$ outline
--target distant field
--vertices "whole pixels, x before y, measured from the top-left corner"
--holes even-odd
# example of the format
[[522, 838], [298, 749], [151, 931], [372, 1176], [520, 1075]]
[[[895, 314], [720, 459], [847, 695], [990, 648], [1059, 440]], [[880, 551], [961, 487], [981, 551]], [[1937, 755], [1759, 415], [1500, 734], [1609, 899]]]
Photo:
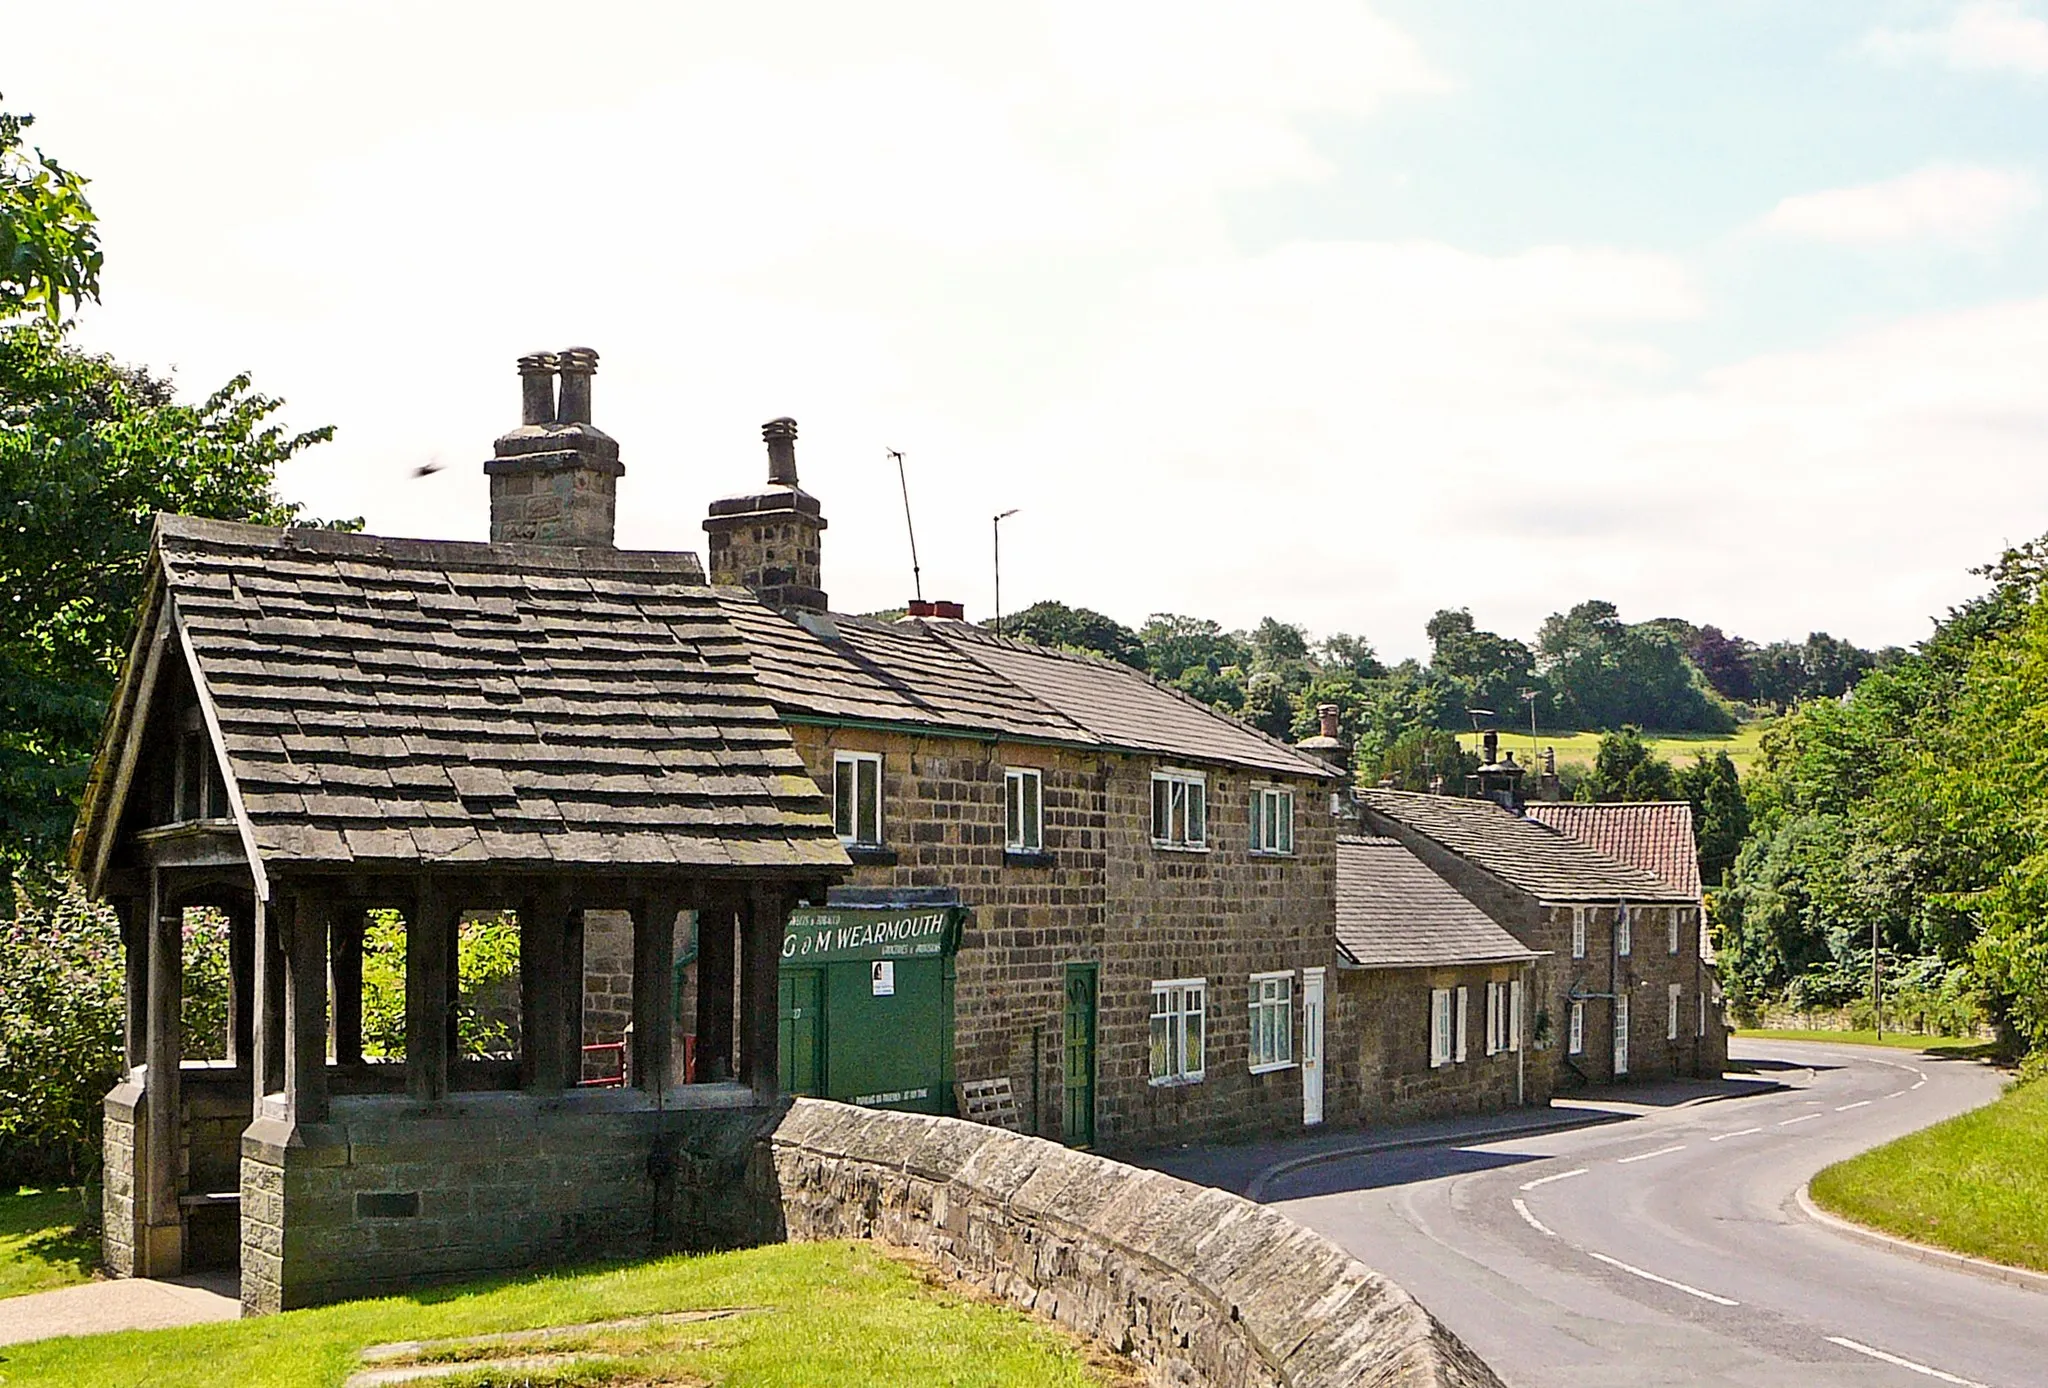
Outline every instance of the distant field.
[[[1746, 775], [1760, 756], [1760, 739], [1770, 723], [1769, 719], [1741, 725], [1731, 734], [1645, 732], [1645, 739], [1655, 752], [1677, 766], [1689, 765], [1695, 753], [1727, 752], [1740, 774]], [[1560, 765], [1591, 768], [1602, 735], [1596, 732], [1550, 732], [1539, 727], [1535, 748], [1554, 748]], [[1502, 749], [1514, 751], [1518, 761], [1527, 760], [1531, 743], [1526, 728], [1519, 732], [1503, 729], [1500, 734]], [[1480, 742], [1480, 734], [1460, 734], [1461, 745], [1475, 750]]]

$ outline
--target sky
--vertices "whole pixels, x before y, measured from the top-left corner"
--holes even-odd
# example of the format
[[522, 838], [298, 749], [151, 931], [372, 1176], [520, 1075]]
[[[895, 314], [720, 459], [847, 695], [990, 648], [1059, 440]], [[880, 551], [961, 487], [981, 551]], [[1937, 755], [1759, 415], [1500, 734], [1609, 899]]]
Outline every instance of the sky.
[[90, 177], [107, 255], [103, 300], [80, 315], [80, 344], [175, 374], [193, 398], [248, 370], [293, 426], [338, 430], [279, 476], [286, 498], [384, 534], [484, 539], [491, 439], [518, 422], [517, 355], [580, 344], [601, 352], [594, 416], [622, 445], [620, 544], [702, 552], [706, 504], [764, 481], [763, 420], [796, 417], [801, 483], [825, 505], [824, 585], [841, 611], [901, 605], [912, 578], [892, 448], [904, 454], [927, 595], [991, 611], [991, 516], [1002, 510], [1005, 604], [1055, 597], [1135, 623], [1166, 610], [1247, 626], [1266, 615], [1370, 638], [1385, 656], [1426, 655], [1429, 614], [1468, 606], [1482, 627], [1527, 638], [1546, 615], [1597, 596], [1633, 620], [1675, 615], [1765, 641], [1824, 629], [1866, 645], [1909, 643], [1981, 583], [1967, 571], [2048, 527], [2048, 5], [2015, 0], [1398, 0], [1028, 4], [109, 4], [82, 0], [10, 13], [0, 92], [46, 150]]

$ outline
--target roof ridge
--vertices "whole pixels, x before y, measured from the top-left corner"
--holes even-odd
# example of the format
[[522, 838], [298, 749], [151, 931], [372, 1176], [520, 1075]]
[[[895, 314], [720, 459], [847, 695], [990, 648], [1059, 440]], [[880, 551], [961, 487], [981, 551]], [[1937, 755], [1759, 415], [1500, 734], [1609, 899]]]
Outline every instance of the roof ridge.
[[243, 549], [262, 548], [316, 557], [422, 562], [480, 570], [619, 573], [691, 578], [698, 586], [707, 586], [697, 554], [687, 550], [636, 550], [576, 547], [520, 542], [489, 542], [389, 536], [308, 526], [275, 527], [158, 512], [151, 543], [161, 551], [164, 539]]

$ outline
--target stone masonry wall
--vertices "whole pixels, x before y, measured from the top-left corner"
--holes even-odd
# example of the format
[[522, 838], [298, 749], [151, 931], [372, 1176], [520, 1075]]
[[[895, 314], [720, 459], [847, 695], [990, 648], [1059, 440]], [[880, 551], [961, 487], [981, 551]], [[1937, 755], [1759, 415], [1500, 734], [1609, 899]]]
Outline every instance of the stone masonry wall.
[[[1485, 1054], [1486, 984], [1524, 977], [1524, 969], [1504, 966], [1432, 970], [1342, 970], [1336, 974], [1330, 1009], [1330, 1071], [1333, 1083], [1346, 1088], [1344, 1107], [1363, 1124], [1388, 1123], [1448, 1115], [1498, 1111], [1518, 1104], [1518, 1067], [1523, 1104], [1547, 1103], [1546, 1068], [1534, 1052]], [[1468, 988], [1468, 1044], [1465, 1062], [1430, 1066], [1431, 994], [1434, 988]]]
[[510, 1093], [463, 1095], [423, 1112], [403, 1098], [337, 1098], [334, 1122], [293, 1128], [275, 1114], [257, 1118], [244, 1137], [241, 1180], [242, 1298], [246, 1311], [258, 1314], [347, 1298], [391, 1293], [433, 1281], [600, 1257], [757, 1243], [773, 1234], [769, 1211], [744, 1198], [758, 1142], [783, 1110], [750, 1106], [659, 1111], [636, 1091], [604, 1090], [556, 1098]]
[[125, 1079], [109, 1092], [103, 1103], [104, 1130], [102, 1184], [103, 1259], [106, 1270], [117, 1278], [136, 1275], [137, 1223], [142, 1212], [136, 1206], [136, 1179], [139, 1157], [138, 1134], [142, 1119], [143, 1090], [140, 1085]]
[[815, 1100], [798, 1100], [767, 1142], [784, 1229], [791, 1239], [867, 1238], [920, 1252], [946, 1274], [1043, 1315], [1149, 1367], [1155, 1381], [1190, 1386], [1498, 1388], [1499, 1379], [1406, 1293], [1322, 1237], [1243, 1199], [1016, 1134], [952, 1119], [862, 1110]]

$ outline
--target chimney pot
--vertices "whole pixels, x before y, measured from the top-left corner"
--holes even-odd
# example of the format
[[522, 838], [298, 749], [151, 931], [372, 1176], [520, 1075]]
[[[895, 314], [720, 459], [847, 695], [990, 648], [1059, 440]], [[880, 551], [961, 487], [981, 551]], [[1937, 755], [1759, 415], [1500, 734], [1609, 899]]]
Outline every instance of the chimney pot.
[[931, 617], [936, 615], [936, 604], [930, 600], [912, 599], [908, 604], [907, 615], [914, 617]]
[[793, 418], [780, 417], [763, 424], [762, 432], [769, 454], [769, 485], [796, 488], [798, 484], [794, 445], [797, 434], [797, 424]]
[[598, 352], [586, 347], [564, 349], [555, 359], [561, 380], [555, 420], [559, 424], [592, 423], [592, 379], [597, 370]]
[[1488, 729], [1483, 735], [1482, 741], [1484, 754], [1482, 759], [1486, 765], [1495, 765], [1498, 761], [1498, 732]]
[[1340, 707], [1335, 704], [1324, 703], [1319, 705], [1317, 710], [1320, 724], [1320, 735], [1334, 740], [1340, 737]]
[[548, 352], [535, 352], [520, 357], [517, 362], [522, 388], [522, 425], [549, 425], [555, 421], [555, 385], [558, 362], [556, 355]]
[[932, 603], [934, 616], [941, 619], [964, 620], [965, 615], [963, 604], [955, 601], [938, 600]]

